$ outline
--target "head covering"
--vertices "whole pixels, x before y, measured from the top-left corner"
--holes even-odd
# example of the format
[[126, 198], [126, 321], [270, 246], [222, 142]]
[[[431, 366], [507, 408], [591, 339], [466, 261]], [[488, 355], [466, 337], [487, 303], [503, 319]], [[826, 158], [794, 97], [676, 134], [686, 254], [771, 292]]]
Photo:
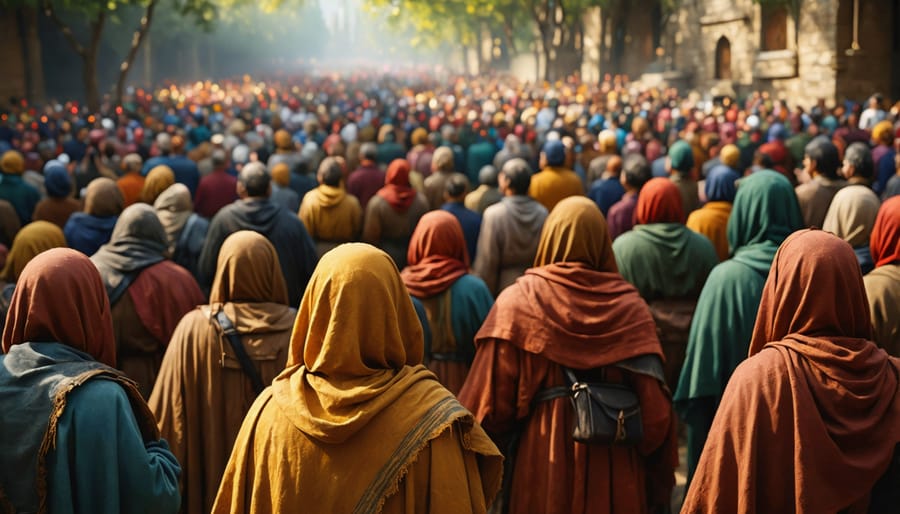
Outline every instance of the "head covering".
[[728, 144], [721, 149], [719, 154], [720, 160], [723, 164], [735, 170], [739, 164], [740, 156], [740, 150], [735, 144]]
[[778, 246], [793, 232], [805, 226], [793, 186], [783, 175], [771, 170], [761, 170], [741, 180], [740, 186], [735, 197], [734, 206], [728, 222], [727, 235], [732, 252], [741, 248], [769, 243], [770, 250], [762, 260], [762, 266], [767, 272]]
[[678, 140], [669, 148], [668, 155], [670, 162], [671, 168], [682, 173], [687, 173], [693, 168], [694, 164], [693, 151], [689, 143], [683, 140]]
[[895, 196], [885, 201], [879, 210], [870, 239], [870, 249], [876, 268], [882, 266], [900, 262], [900, 196]]
[[279, 162], [272, 167], [271, 172], [272, 181], [277, 185], [281, 187], [288, 187], [290, 184], [290, 169], [287, 163], [283, 162]]
[[112, 366], [116, 366], [116, 345], [107, 295], [96, 269], [88, 258], [75, 250], [60, 248], [49, 250], [39, 255], [26, 265], [19, 277], [10, 305], [2, 338], [2, 349], [7, 354], [11, 346], [28, 342], [58, 342], [87, 353], [100, 362]]
[[565, 147], [563, 143], [559, 140], [550, 140], [545, 143], [542, 150], [546, 158], [546, 161], [549, 166], [559, 166], [564, 164], [566, 156]]
[[848, 243], [855, 248], [867, 246], [881, 204], [876, 194], [868, 187], [861, 185], [852, 185], [843, 188], [837, 192], [833, 198], [822, 227], [826, 232], [830, 232]]
[[767, 142], [773, 142], [779, 140], [784, 140], [787, 136], [787, 132], [783, 124], [779, 123], [773, 123], [769, 128], [767, 135]]
[[740, 175], [728, 166], [721, 164], [713, 167], [709, 172], [705, 181], [705, 191], [707, 200], [711, 202], [716, 201], [733, 202], [736, 194], [736, 182], [740, 179]]
[[90, 215], [98, 217], [106, 217], [117, 216], [122, 212], [124, 201], [122, 194], [115, 181], [109, 178], [101, 177], [91, 181], [86, 190], [84, 201], [84, 212]]
[[229, 303], [273, 303], [288, 305], [288, 294], [278, 255], [273, 246], [265, 237], [256, 232], [245, 230], [232, 233], [224, 242], [219, 253], [215, 275], [210, 293], [210, 305]]
[[66, 247], [66, 241], [62, 230], [55, 224], [44, 221], [35, 221], [22, 228], [15, 237], [5, 263], [0, 274], [0, 279], [9, 282], [16, 282], [26, 265], [39, 254], [53, 248]]
[[424, 352], [423, 333], [412, 303], [394, 264], [389, 255], [369, 245], [356, 243], [342, 245], [324, 255], [311, 278], [298, 310], [285, 371], [273, 383], [275, 401], [281, 405], [284, 413], [298, 429], [314, 438], [340, 443], [405, 390], [402, 385], [425, 368], [420, 367]]
[[432, 297], [448, 289], [457, 279], [466, 274], [469, 264], [469, 259], [461, 226], [456, 217], [446, 211], [439, 210], [426, 213], [420, 220], [411, 237], [407, 255], [408, 266], [401, 273], [404, 282], [412, 295], [421, 298]]
[[169, 254], [174, 253], [180, 236], [185, 225], [193, 213], [193, 206], [189, 189], [184, 184], [176, 183], [171, 186], [161, 193], [154, 202], [153, 206], [167, 236]]
[[597, 271], [618, 272], [606, 221], [596, 204], [586, 197], [568, 197], [557, 204], [544, 223], [534, 262], [535, 267], [558, 263], [571, 263], [580, 262]]
[[64, 165], [58, 161], [52, 160], [47, 163], [44, 168], [44, 185], [47, 192], [47, 196], [54, 198], [64, 198], [68, 197], [72, 190], [72, 184], [71, 179]]
[[890, 121], [884, 120], [875, 125], [872, 130], [871, 139], [875, 142], [881, 144], [890, 145], [893, 143], [894, 137], [893, 125]]
[[394, 210], [398, 212], [405, 212], [412, 204], [416, 197], [417, 193], [410, 183], [410, 167], [409, 162], [404, 159], [396, 159], [390, 163], [387, 169], [385, 177], [385, 186], [378, 190], [376, 194], [387, 201]]
[[670, 179], [658, 177], [647, 182], [640, 191], [635, 211], [636, 224], [667, 223], [684, 223], [684, 216], [681, 195], [676, 185]]
[[25, 160], [20, 152], [13, 150], [7, 150], [0, 158], [0, 171], [7, 174], [20, 175], [25, 172]]
[[289, 150], [293, 148], [293, 143], [291, 135], [289, 132], [283, 129], [277, 130], [274, 135], [274, 142], [277, 149], [282, 150]]
[[104, 283], [111, 293], [126, 275], [146, 268], [164, 260], [168, 247], [166, 233], [154, 209], [147, 204], [134, 204], [123, 211], [116, 223], [109, 242], [101, 247], [91, 258], [99, 271]]
[[790, 339], [802, 345], [805, 340], [818, 337], [853, 338], [870, 340], [872, 335], [869, 307], [857, 258], [849, 244], [822, 230], [802, 230], [788, 237], [777, 252], [763, 292], [749, 352], [752, 357], [769, 343]]
[[175, 183], [175, 178], [174, 173], [170, 167], [165, 165], [160, 165], [153, 168], [147, 176], [140, 194], [140, 201], [147, 204], [152, 205], [160, 194]]

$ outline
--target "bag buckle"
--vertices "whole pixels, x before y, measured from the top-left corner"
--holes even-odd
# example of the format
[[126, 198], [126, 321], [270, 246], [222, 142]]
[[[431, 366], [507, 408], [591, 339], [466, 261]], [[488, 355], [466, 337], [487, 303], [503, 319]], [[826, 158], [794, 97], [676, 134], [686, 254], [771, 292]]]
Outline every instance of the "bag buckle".
[[617, 428], [615, 437], [615, 441], [618, 442], [624, 441], [626, 439], [625, 418], [624, 411], [620, 410], [618, 415], [617, 422]]

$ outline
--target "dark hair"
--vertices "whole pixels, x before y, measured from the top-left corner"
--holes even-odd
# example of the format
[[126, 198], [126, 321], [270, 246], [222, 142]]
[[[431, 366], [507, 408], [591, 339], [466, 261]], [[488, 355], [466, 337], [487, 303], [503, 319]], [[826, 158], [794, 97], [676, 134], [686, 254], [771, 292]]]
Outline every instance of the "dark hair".
[[508, 187], [517, 195], [527, 195], [530, 187], [532, 172], [528, 164], [524, 159], [518, 158], [512, 158], [503, 165], [501, 172], [506, 178], [509, 184]]
[[374, 161], [377, 157], [377, 145], [373, 143], [363, 143], [360, 147], [360, 154], [361, 159], [370, 160]]
[[459, 198], [465, 194], [468, 186], [467, 180], [462, 174], [452, 174], [445, 183], [445, 191], [450, 198]]
[[343, 176], [343, 170], [340, 161], [333, 157], [328, 157], [322, 161], [319, 167], [318, 174], [320, 180], [323, 184], [334, 187], [338, 187]]
[[269, 193], [269, 189], [271, 177], [262, 163], [256, 162], [252, 162], [243, 167], [239, 175], [238, 180], [243, 186], [249, 197], [267, 197]]
[[492, 165], [485, 165], [480, 169], [479, 174], [479, 183], [485, 185], [492, 187], [497, 187], [497, 182], [498, 172], [496, 168]]
[[840, 161], [837, 149], [826, 137], [816, 137], [805, 146], [805, 155], [816, 163], [816, 171], [820, 174], [828, 178], [837, 178], [837, 172], [840, 166]]
[[626, 183], [630, 186], [639, 190], [648, 181], [652, 178], [652, 174], [650, 165], [645, 157], [639, 154], [628, 154], [623, 161], [622, 171]]
[[872, 179], [874, 175], [874, 165], [870, 150], [867, 144], [860, 142], [854, 142], [848, 146], [843, 159], [853, 166], [855, 170], [855, 175], [866, 179]]

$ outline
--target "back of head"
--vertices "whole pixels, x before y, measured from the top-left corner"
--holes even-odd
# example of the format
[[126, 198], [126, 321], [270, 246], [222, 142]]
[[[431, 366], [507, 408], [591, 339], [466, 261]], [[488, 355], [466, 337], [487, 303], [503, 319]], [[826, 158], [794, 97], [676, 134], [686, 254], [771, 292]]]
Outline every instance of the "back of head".
[[227, 163], [227, 156], [224, 150], [217, 148], [212, 151], [211, 155], [211, 159], [214, 169], [221, 169], [225, 167]]
[[25, 161], [23, 155], [17, 151], [13, 150], [7, 150], [0, 158], [0, 171], [6, 174], [19, 175], [25, 172]]
[[340, 159], [333, 157], [327, 157], [320, 164], [317, 175], [319, 182], [328, 186], [335, 187], [339, 187], [343, 176], [343, 165]]
[[357, 377], [365, 377], [422, 363], [424, 350], [422, 330], [408, 293], [393, 261], [387, 254], [367, 244], [354, 243], [341, 245], [324, 255], [317, 265], [301, 302], [294, 327], [287, 366], [304, 365], [309, 372], [336, 380]]
[[598, 150], [602, 153], [607, 154], [617, 152], [617, 137], [616, 132], [608, 129], [600, 132], [598, 139]]
[[596, 204], [587, 197], [568, 197], [558, 203], [550, 213], [544, 224], [534, 262], [535, 267], [559, 263], [582, 263], [597, 271], [618, 272], [606, 221]]
[[630, 154], [623, 160], [622, 171], [626, 184], [636, 190], [640, 190], [644, 185], [648, 181], [652, 178], [652, 173], [650, 165], [644, 157], [638, 154]]
[[763, 290], [758, 314], [750, 346], [750, 355], [758, 353], [767, 343], [781, 341], [789, 337], [871, 339], [872, 330], [868, 303], [860, 269], [855, 253], [848, 244], [831, 234], [820, 230], [803, 230], [793, 234], [786, 239], [777, 252]]
[[840, 165], [839, 155], [837, 149], [834, 144], [825, 137], [816, 137], [805, 146], [805, 153], [807, 157], [815, 163], [817, 173], [830, 179], [834, 179], [838, 178], [837, 172]]
[[852, 185], [843, 188], [836, 193], [828, 209], [822, 228], [825, 232], [830, 232], [848, 243], [854, 248], [867, 247], [869, 243], [870, 237], [881, 203], [878, 197], [869, 187], [861, 185]]
[[87, 185], [84, 201], [84, 212], [93, 216], [102, 217], [117, 216], [122, 212], [124, 205], [124, 199], [120, 190], [114, 181], [108, 178], [102, 177], [93, 180]]
[[66, 246], [66, 239], [61, 229], [54, 224], [46, 221], [35, 221], [25, 226], [16, 234], [3, 267], [0, 271], [0, 280], [12, 283], [16, 282], [26, 265], [39, 254], [50, 249]]
[[719, 154], [720, 160], [723, 164], [733, 169], [737, 169], [740, 158], [740, 150], [735, 144], [727, 144], [721, 149]]
[[288, 294], [278, 255], [273, 245], [263, 236], [255, 232], [246, 230], [233, 233], [224, 242], [219, 253], [215, 275], [210, 293], [210, 305], [223, 304], [228, 302], [288, 304]]
[[162, 132], [156, 136], [156, 143], [158, 150], [164, 154], [172, 153], [173, 146], [172, 137], [168, 133]]
[[270, 182], [271, 178], [263, 164], [259, 162], [252, 162], [243, 167], [239, 174], [238, 181], [239, 185], [243, 187], [246, 197], [253, 198], [267, 198], [270, 193]]
[[768, 242], [777, 246], [781, 244], [787, 236], [805, 226], [793, 186], [782, 174], [769, 170], [762, 170], [740, 180], [727, 228], [727, 235], [730, 247], [733, 252], [743, 247]]
[[679, 140], [670, 147], [668, 154], [669, 160], [672, 170], [677, 172], [683, 176], [689, 174], [694, 166], [693, 151], [689, 143], [683, 140]]
[[126, 155], [123, 159], [122, 164], [123, 170], [127, 173], [133, 173], [140, 172], [143, 163], [143, 159], [139, 154], [135, 153], [131, 153]]
[[452, 150], [447, 147], [438, 147], [435, 151], [432, 158], [432, 170], [438, 172], [444, 172], [448, 173], [454, 171], [454, 158]]
[[467, 180], [464, 176], [457, 174], [453, 174], [445, 183], [445, 194], [451, 199], [461, 201], [468, 191], [468, 184]]
[[64, 165], [58, 161], [54, 160], [46, 164], [44, 170], [44, 184], [48, 196], [54, 198], [65, 198], [69, 196], [72, 190], [72, 181]]
[[169, 166], [163, 165], [158, 165], [149, 172], [146, 178], [140, 194], [140, 201], [149, 204], [153, 204], [158, 196], [175, 182], [175, 178], [173, 170]]
[[548, 166], [560, 166], [564, 165], [566, 158], [566, 151], [565, 146], [561, 140], [550, 140], [545, 143], [542, 152], [545, 157]]
[[497, 187], [498, 171], [493, 165], [485, 165], [480, 169], [479, 174], [479, 183], [491, 187]]
[[844, 161], [854, 167], [854, 175], [869, 180], [873, 179], [874, 175], [874, 164], [872, 158], [871, 152], [867, 144], [860, 142], [854, 142], [848, 146], [844, 154]]
[[441, 257], [451, 259], [462, 263], [468, 266], [469, 258], [465, 241], [461, 226], [456, 217], [446, 211], [440, 210], [434, 210], [424, 215], [416, 226], [411, 237], [407, 254], [407, 261], [410, 266], [416, 265], [430, 257]]
[[57, 342], [87, 353], [100, 362], [112, 366], [116, 365], [116, 346], [107, 294], [97, 269], [86, 256], [77, 251], [58, 247], [42, 253], [30, 261], [23, 270], [16, 285], [6, 319], [6, 328], [2, 336], [2, 349], [7, 354], [12, 346], [28, 342]]
[[501, 172], [508, 181], [508, 188], [516, 195], [527, 195], [530, 187], [531, 179], [533, 173], [529, 165], [524, 159], [519, 158], [515, 158], [506, 162], [503, 166]]
[[283, 129], [279, 129], [274, 135], [274, 141], [275, 145], [278, 150], [293, 150], [293, 143], [291, 135], [289, 132]]
[[280, 162], [272, 167], [271, 172], [272, 181], [280, 187], [288, 187], [290, 183], [290, 170], [288, 164], [284, 162]]
[[876, 124], [873, 128], [871, 138], [875, 143], [890, 146], [892, 146], [894, 142], [894, 128], [892, 122], [885, 120]]
[[375, 161], [377, 157], [377, 144], [369, 142], [367, 143], [363, 143], [360, 147], [360, 159], [362, 160]]
[[680, 193], [677, 186], [667, 178], [653, 178], [647, 182], [641, 190], [637, 203], [635, 212], [636, 222], [640, 224], [665, 223], [683, 223], [685, 217]]
[[729, 202], [733, 202], [736, 194], [736, 182], [740, 179], [740, 175], [730, 167], [722, 164], [713, 167], [709, 172], [706, 178], [705, 185], [705, 193], [708, 201], [712, 202], [716, 201]]
[[136, 203], [123, 210], [116, 223], [108, 245], [118, 245], [122, 247], [131, 246], [138, 246], [156, 251], [160, 254], [165, 253], [168, 247], [168, 240], [164, 229], [158, 217], [155, 209], [149, 205], [142, 203]]

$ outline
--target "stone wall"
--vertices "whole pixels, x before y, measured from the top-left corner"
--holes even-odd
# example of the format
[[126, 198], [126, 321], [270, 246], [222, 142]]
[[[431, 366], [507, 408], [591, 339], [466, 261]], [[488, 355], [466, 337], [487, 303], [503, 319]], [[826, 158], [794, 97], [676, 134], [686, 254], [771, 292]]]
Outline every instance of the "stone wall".
[[877, 91], [889, 97], [898, 98], [900, 93], [892, 75], [892, 70], [896, 71], [900, 66], [900, 52], [897, 46], [896, 28], [900, 8], [894, 0], [861, 0], [860, 5], [859, 44], [861, 51], [847, 53], [853, 43], [852, 0], [841, 0], [838, 8], [837, 47], [836, 61], [837, 85], [837, 99], [849, 98], [861, 101]]
[[0, 63], [2, 63], [2, 80], [0, 80], [0, 105], [5, 105], [10, 97], [16, 97], [20, 98], [26, 96], [26, 80], [25, 67], [18, 24], [14, 13], [8, 10], [0, 9], [0, 33], [4, 36], [3, 43], [0, 47]]

